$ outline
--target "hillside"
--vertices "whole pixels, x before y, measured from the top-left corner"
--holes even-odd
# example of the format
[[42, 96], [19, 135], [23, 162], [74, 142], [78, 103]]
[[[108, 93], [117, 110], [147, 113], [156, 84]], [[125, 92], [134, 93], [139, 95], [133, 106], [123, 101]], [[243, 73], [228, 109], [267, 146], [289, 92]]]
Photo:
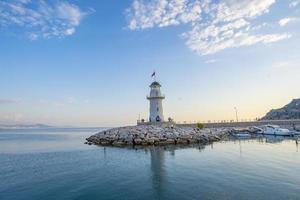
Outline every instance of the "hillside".
[[40, 129], [53, 128], [53, 127], [48, 125], [42, 124], [29, 124], [31, 125], [26, 124], [22, 124], [8, 125], [0, 124], [0, 129]]
[[277, 109], [273, 109], [266, 114], [261, 120], [279, 120], [296, 119], [300, 119], [300, 99], [293, 99], [290, 103], [281, 108]]

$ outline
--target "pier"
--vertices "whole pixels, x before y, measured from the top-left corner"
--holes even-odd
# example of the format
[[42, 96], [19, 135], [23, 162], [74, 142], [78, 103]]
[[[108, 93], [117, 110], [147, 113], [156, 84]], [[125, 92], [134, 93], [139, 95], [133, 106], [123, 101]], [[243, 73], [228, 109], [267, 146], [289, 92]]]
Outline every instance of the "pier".
[[[202, 124], [207, 128], [217, 128], [236, 127], [241, 127], [260, 126], [270, 124], [278, 125], [282, 127], [289, 128], [294, 127], [292, 126], [300, 127], [300, 120], [298, 119], [294, 119], [296, 120], [266, 120], [252, 121], [230, 122], [218, 122], [204, 123], [200, 123]], [[177, 123], [177, 126], [183, 126], [196, 127], [197, 125], [197, 123], [193, 122], [195, 123]]]

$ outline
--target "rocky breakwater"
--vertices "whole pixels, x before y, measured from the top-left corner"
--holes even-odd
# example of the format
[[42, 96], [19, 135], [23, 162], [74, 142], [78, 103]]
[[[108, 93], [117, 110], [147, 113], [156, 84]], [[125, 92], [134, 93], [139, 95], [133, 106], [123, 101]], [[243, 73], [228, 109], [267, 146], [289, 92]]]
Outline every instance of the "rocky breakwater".
[[119, 146], [138, 145], [170, 145], [189, 144], [196, 143], [205, 144], [220, 140], [228, 136], [228, 131], [224, 129], [200, 129], [191, 127], [177, 126], [173, 124], [163, 124], [159, 125], [143, 125], [122, 127], [118, 128], [114, 128], [100, 132], [87, 138], [87, 144]]

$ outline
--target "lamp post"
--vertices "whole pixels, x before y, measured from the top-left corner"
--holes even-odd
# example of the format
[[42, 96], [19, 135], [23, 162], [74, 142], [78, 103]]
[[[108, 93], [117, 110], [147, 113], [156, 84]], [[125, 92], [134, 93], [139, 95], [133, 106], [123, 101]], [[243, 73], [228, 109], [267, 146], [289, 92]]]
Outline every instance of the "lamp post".
[[234, 107], [236, 115], [236, 122], [238, 122], [238, 112], [236, 107]]

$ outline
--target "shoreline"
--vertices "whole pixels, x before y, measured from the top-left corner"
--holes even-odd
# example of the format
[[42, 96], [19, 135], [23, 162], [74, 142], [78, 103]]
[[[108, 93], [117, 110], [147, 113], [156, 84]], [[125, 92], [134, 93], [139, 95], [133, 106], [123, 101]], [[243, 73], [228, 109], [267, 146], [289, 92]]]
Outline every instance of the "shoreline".
[[123, 147], [128, 146], [154, 146], [177, 145], [183, 146], [193, 144], [197, 144], [204, 145], [219, 141], [224, 141], [241, 137], [245, 136], [249, 138], [258, 138], [262, 136], [248, 127], [243, 128], [239, 127], [230, 127], [208, 128], [199, 129], [194, 126], [185, 126], [177, 125], [173, 123], [159, 123], [157, 124], [145, 124], [133, 126], [127, 126], [123, 127], [113, 128], [99, 132], [87, 138], [85, 144], [94, 145]]

